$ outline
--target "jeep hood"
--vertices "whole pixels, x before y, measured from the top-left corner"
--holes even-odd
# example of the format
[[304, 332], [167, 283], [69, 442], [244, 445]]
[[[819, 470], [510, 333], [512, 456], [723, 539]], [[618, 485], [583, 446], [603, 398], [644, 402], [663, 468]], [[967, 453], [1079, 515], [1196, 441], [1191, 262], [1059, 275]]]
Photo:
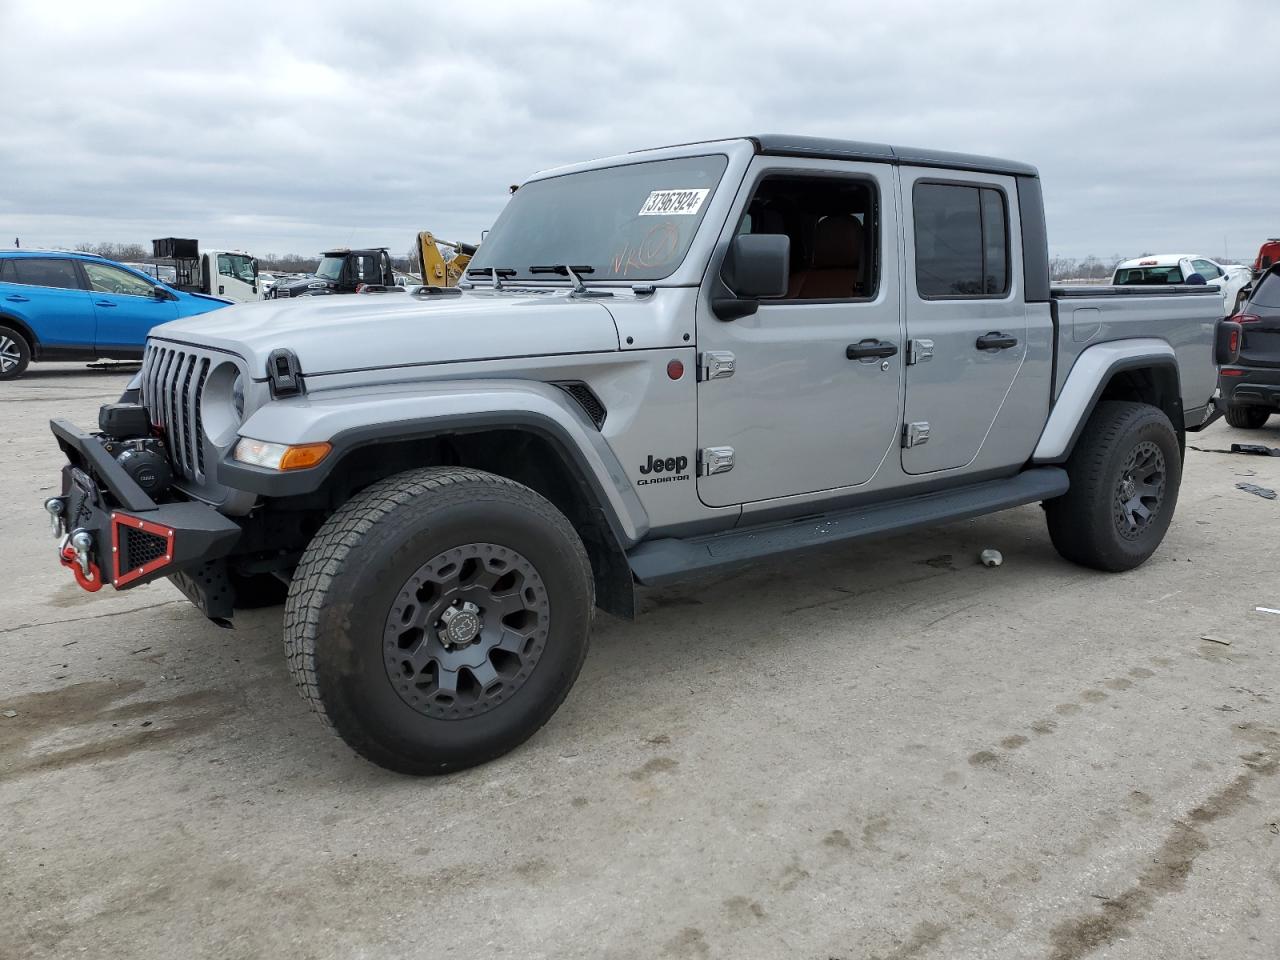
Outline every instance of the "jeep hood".
[[572, 353], [601, 352], [619, 350], [618, 332], [610, 312], [598, 301], [571, 298], [565, 293], [497, 292], [479, 291], [443, 296], [390, 293], [273, 300], [236, 305], [207, 314], [166, 323], [151, 330], [152, 337], [231, 352], [244, 357], [256, 380], [265, 377], [266, 359], [273, 350], [284, 347], [295, 352], [305, 376], [395, 366]]

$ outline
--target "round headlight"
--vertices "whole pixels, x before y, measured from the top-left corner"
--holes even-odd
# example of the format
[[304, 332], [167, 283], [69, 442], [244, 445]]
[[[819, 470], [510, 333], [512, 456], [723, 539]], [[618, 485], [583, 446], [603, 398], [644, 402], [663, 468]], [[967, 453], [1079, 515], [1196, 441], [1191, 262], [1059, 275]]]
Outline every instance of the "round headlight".
[[233, 441], [244, 417], [246, 383], [235, 363], [222, 362], [215, 365], [206, 378], [200, 399], [203, 428], [209, 441], [221, 448]]

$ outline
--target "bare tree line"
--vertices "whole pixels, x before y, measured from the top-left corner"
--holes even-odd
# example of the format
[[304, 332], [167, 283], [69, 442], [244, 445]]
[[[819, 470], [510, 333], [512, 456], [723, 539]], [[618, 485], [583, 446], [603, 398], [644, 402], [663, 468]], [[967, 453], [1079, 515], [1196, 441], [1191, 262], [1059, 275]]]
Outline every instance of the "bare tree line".
[[[1108, 257], [1088, 256], [1081, 258], [1054, 256], [1049, 259], [1050, 277], [1055, 281], [1082, 279], [1105, 281], [1110, 279], [1117, 264], [1126, 258], [1117, 253]], [[130, 262], [146, 262], [152, 259], [149, 248], [139, 243], [103, 243], [77, 243], [75, 250], [102, 256], [112, 260]], [[290, 253], [282, 255], [270, 253], [258, 257], [261, 269], [268, 271], [311, 273], [319, 263], [319, 257]], [[406, 257], [393, 257], [393, 265], [397, 270], [420, 271], [416, 249], [411, 249]], [[1138, 256], [1150, 256], [1144, 253]]]
[[[75, 244], [74, 249], [79, 252], [89, 253], [119, 262], [151, 262], [155, 260], [149, 246], [138, 243], [99, 242]], [[259, 265], [261, 270], [297, 273], [309, 273], [315, 270], [321, 259], [317, 256], [308, 256], [295, 253], [279, 254], [269, 253], [258, 257]], [[393, 266], [399, 270], [408, 270], [417, 260], [416, 251], [411, 251], [408, 257], [393, 257]]]
[[1114, 272], [1116, 266], [1126, 258], [1117, 253], [1103, 259], [1093, 254], [1080, 259], [1058, 256], [1050, 257], [1049, 264], [1051, 281], [1082, 279], [1109, 281]]

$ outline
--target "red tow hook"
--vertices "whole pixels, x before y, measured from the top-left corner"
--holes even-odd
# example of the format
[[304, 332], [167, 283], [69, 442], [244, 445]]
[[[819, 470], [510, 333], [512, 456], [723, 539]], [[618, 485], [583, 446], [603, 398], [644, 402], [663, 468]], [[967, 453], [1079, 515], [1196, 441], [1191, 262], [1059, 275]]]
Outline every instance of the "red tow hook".
[[98, 566], [91, 560], [86, 559], [82, 567], [80, 554], [69, 541], [63, 544], [59, 552], [60, 563], [72, 571], [79, 586], [89, 592], [96, 592], [102, 588], [102, 580]]

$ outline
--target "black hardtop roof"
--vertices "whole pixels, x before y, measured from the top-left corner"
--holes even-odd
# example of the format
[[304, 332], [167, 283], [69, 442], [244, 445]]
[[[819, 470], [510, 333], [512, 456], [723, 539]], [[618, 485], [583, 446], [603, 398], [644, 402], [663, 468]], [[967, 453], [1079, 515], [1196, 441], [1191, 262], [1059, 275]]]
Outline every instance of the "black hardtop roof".
[[745, 138], [755, 143], [757, 154], [845, 160], [859, 160], [965, 170], [1019, 176], [1039, 177], [1037, 168], [1025, 163], [978, 155], [920, 148], [895, 146], [879, 143], [808, 136], [776, 134], [762, 134]]

